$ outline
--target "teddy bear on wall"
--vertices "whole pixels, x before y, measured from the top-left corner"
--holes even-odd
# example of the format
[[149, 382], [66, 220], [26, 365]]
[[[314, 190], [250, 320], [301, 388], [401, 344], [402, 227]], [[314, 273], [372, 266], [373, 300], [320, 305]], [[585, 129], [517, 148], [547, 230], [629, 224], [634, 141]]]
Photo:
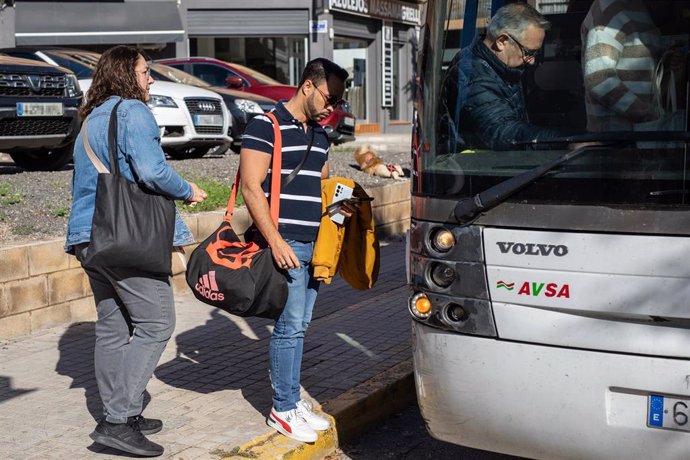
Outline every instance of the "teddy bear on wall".
[[358, 165], [361, 171], [370, 174], [385, 178], [392, 178], [395, 180], [404, 180], [405, 176], [404, 172], [401, 166], [396, 164], [386, 164], [368, 145], [358, 147], [354, 153], [354, 158]]

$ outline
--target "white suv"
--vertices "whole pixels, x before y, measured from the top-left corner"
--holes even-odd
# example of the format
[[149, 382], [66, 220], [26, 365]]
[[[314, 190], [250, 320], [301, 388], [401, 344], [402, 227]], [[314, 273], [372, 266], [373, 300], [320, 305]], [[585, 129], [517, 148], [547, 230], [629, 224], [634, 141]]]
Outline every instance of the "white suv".
[[[232, 139], [229, 135], [232, 119], [226, 105], [218, 94], [205, 89], [171, 82], [155, 81], [150, 90], [151, 98], [148, 103], [161, 130], [161, 144], [165, 152], [173, 158], [177, 159], [201, 157], [213, 148], [217, 154], [224, 152], [230, 147]], [[87, 98], [93, 70], [101, 55], [92, 52], [67, 49], [40, 49], [23, 47], [1, 50], [6, 54], [46, 62], [50, 64], [65, 67], [75, 72], [82, 90]]]
[[[231, 119], [228, 109], [220, 96], [211, 91], [187, 85], [157, 81], [150, 87], [151, 98], [148, 103], [161, 131], [161, 144], [165, 152], [173, 158], [178, 159], [201, 157], [212, 148], [216, 148], [217, 153], [224, 152], [230, 147], [232, 139], [229, 135]], [[79, 80], [80, 85], [87, 99], [91, 79]]]

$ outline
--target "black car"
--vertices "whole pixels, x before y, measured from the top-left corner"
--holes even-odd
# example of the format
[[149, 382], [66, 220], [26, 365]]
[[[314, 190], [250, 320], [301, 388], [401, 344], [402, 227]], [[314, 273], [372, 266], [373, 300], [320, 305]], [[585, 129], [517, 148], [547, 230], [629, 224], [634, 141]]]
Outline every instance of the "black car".
[[71, 161], [73, 143], [80, 128], [80, 120], [78, 111], [83, 99], [76, 76], [68, 69], [0, 54], [0, 151], [9, 153], [16, 165], [29, 170], [58, 170]]

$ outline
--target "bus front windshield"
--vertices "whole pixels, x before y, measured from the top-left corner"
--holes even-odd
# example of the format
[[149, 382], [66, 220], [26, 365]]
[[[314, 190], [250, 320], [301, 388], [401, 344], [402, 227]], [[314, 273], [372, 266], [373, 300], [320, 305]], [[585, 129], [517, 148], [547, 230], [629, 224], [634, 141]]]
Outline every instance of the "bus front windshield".
[[414, 166], [417, 174], [414, 184], [415, 195], [458, 199], [471, 197], [524, 172], [547, 164], [582, 146], [589, 146], [584, 153], [561, 163], [507, 200], [526, 203], [687, 208], [690, 201], [688, 142], [688, 52], [690, 44], [690, 2], [679, 0], [544, 0], [515, 1], [477, 0], [429, 0], [420, 36], [419, 85]]

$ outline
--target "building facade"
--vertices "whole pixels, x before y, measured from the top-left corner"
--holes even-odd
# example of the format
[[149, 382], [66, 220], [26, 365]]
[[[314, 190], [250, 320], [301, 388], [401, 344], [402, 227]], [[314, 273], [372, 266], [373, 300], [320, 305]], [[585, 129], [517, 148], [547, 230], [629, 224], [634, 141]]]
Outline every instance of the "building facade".
[[257, 0], [250, 2], [219, 0], [122, 0], [88, 1], [73, 0], [51, 1], [18, 0], [16, 5], [15, 38], [17, 46], [66, 46], [100, 51], [116, 44], [131, 44], [143, 47], [154, 58], [171, 57], [208, 56], [245, 65], [285, 83], [296, 85], [305, 62], [316, 57], [332, 59], [350, 72], [351, 78], [347, 83], [346, 96], [357, 118], [360, 132], [408, 132], [411, 128], [415, 61], [421, 12], [420, 0]]

